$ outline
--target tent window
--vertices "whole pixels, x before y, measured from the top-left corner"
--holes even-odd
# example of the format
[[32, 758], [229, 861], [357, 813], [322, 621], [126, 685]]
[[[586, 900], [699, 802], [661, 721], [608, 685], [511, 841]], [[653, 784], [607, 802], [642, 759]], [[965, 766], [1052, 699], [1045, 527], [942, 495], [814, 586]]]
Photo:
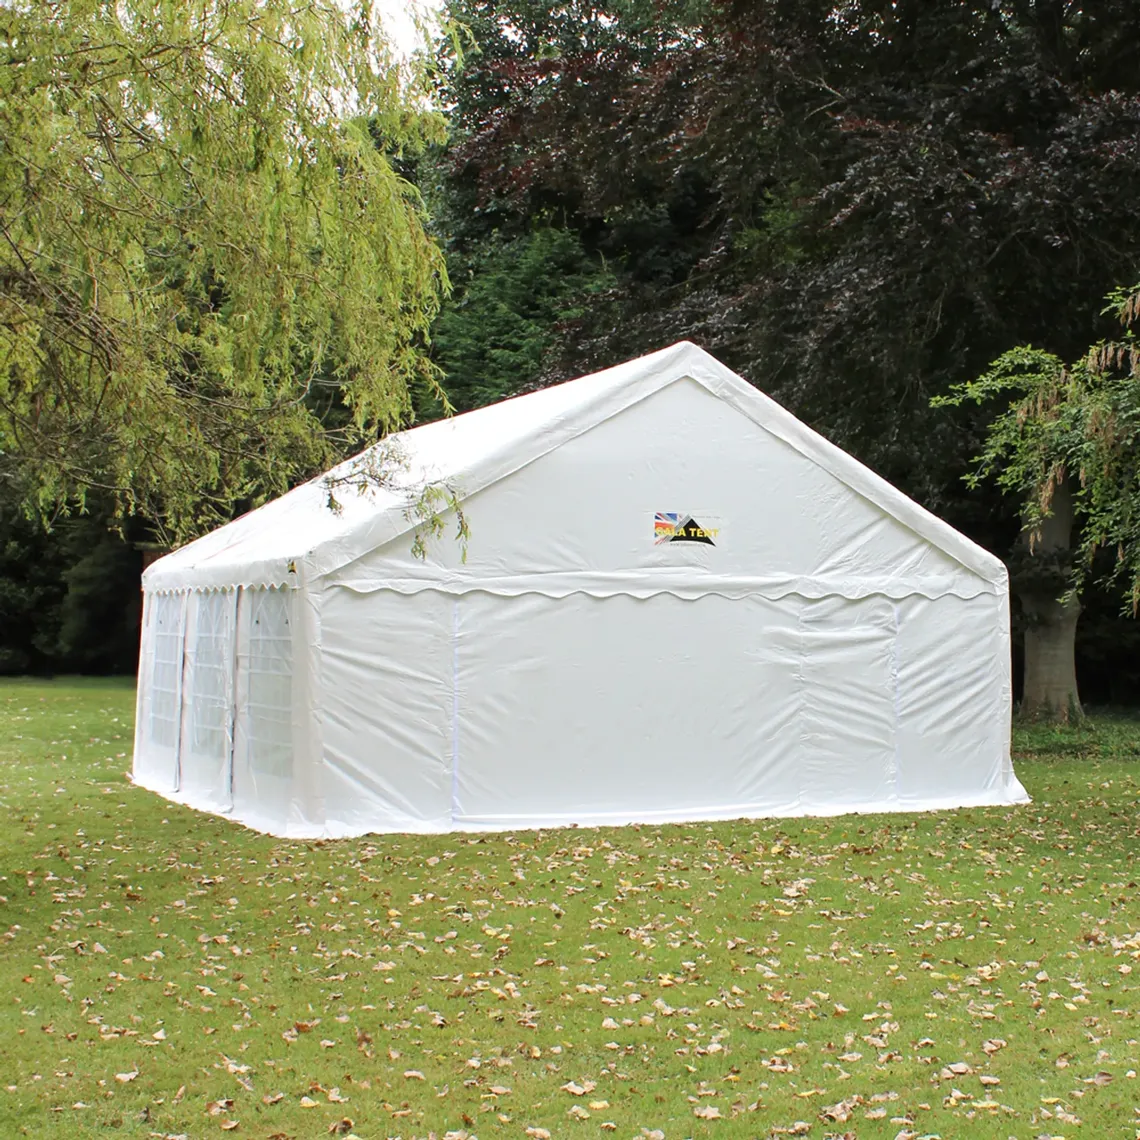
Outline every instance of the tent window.
[[161, 747], [174, 748], [179, 730], [180, 676], [182, 664], [183, 631], [182, 626], [182, 599], [179, 595], [161, 594], [154, 597], [153, 669], [151, 683], [149, 729], [151, 742]]
[[198, 594], [193, 659], [191, 730], [192, 753], [222, 761], [226, 752], [226, 724], [230, 703], [227, 665], [232, 652], [227, 614], [233, 607], [232, 597], [220, 593]]
[[251, 591], [249, 691], [250, 760], [253, 771], [280, 776], [289, 776], [292, 764], [292, 636], [290, 627], [289, 604], [291, 592], [277, 589]]

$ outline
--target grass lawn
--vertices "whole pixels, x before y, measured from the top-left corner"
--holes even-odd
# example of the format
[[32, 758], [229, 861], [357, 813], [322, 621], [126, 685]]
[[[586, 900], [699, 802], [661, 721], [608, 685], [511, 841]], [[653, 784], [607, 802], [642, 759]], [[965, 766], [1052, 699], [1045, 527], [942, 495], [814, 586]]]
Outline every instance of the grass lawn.
[[1016, 767], [1035, 803], [1019, 809], [426, 838], [384, 837], [330, 843], [280, 842], [167, 803], [128, 784], [134, 690], [123, 682], [0, 682], [0, 798], [7, 822], [0, 837], [0, 1136], [71, 1137], [429, 1137], [732, 1137], [1129, 1137], [1140, 1127], [1140, 906], [1137, 902], [1140, 720], [1101, 718], [1085, 729], [1019, 732]]

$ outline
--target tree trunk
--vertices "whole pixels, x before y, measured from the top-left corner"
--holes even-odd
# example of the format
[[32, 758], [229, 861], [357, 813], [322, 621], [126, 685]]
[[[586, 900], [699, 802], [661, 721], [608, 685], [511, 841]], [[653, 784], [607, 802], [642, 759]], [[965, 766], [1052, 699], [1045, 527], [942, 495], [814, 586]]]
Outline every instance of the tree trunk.
[[[1065, 722], [1083, 715], [1080, 703], [1075, 670], [1075, 635], [1081, 608], [1080, 600], [1074, 596], [1063, 602], [1059, 599], [1065, 587], [1055, 585], [1035, 588], [1023, 587], [1019, 592], [1026, 623], [1023, 697], [1020, 711], [1024, 716]], [[1049, 516], [1043, 521], [1034, 546], [1034, 552], [1044, 556], [1062, 555], [1070, 550], [1073, 519], [1072, 491], [1066, 477], [1055, 489]], [[1027, 545], [1031, 537], [1027, 532], [1023, 537]]]
[[1021, 709], [1022, 715], [1033, 718], [1067, 721], [1082, 716], [1075, 671], [1075, 634], [1081, 607], [1079, 600], [1074, 597], [1065, 602], [1038, 597], [1031, 603], [1023, 596], [1022, 606], [1026, 619], [1023, 699]]

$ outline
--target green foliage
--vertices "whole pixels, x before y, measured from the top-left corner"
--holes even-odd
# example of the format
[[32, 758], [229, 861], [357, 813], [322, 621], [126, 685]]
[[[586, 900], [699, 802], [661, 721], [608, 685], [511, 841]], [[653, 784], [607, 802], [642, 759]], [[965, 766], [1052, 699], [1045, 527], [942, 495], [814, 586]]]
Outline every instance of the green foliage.
[[57, 666], [83, 673], [134, 673], [137, 664], [141, 610], [140, 576], [142, 568], [141, 553], [104, 526], [91, 519], [86, 527], [92, 540], [64, 573], [65, 592], [60, 608], [56, 655]]
[[1026, 346], [1007, 351], [979, 378], [954, 387], [951, 395], [931, 400], [934, 407], [958, 406], [968, 399], [979, 404], [1001, 396], [1009, 405], [991, 422], [982, 453], [974, 459], [978, 469], [967, 477], [968, 484], [975, 487], [989, 477], [1023, 504], [1023, 522], [1030, 528], [1037, 526], [1048, 512], [1053, 492], [1083, 441], [1090, 380], [1085, 368], [1071, 371], [1053, 354]]
[[[420, 346], [438, 305], [444, 270], [440, 254], [424, 232], [420, 197], [394, 169], [393, 155], [441, 136], [441, 117], [420, 110], [419, 86], [389, 58], [366, 1], [237, 0], [201, 5], [175, 0], [16, 0], [0, 8], [0, 475], [18, 479], [30, 504], [49, 513], [101, 491], [124, 513], [143, 512], [173, 538], [185, 538], [286, 487], [408, 414], [408, 382], [431, 380]], [[336, 428], [321, 421], [331, 393], [345, 413]]]
[[382, 491], [395, 492], [405, 500], [404, 517], [413, 527], [411, 551], [415, 558], [426, 559], [429, 541], [442, 537], [446, 529], [448, 513], [456, 524], [455, 539], [460, 545], [462, 561], [466, 562], [469, 525], [463, 509], [461, 491], [448, 483], [415, 481], [409, 474], [411, 465], [398, 437], [389, 437], [325, 475], [321, 481], [329, 509], [339, 515], [344, 508], [337, 496], [345, 488], [352, 490], [357, 496], [369, 498]]
[[892, 1140], [902, 1131], [950, 1138], [1063, 1135], [1116, 1136], [1129, 1116], [1135, 1009], [1137, 833], [1140, 723], [1103, 716], [1074, 728], [1035, 726], [1014, 734], [1015, 764], [1035, 803], [1011, 809], [436, 836], [386, 835], [320, 843], [277, 840], [165, 801], [127, 783], [134, 690], [122, 684], [0, 683], [0, 798], [9, 813], [0, 840], [6, 936], [0, 943], [5, 1065], [0, 1134], [43, 1137], [212, 1135], [304, 1137], [475, 1134], [484, 1137], [595, 1135], [609, 1121], [624, 1140], [658, 1129], [668, 1137], [826, 1136], [855, 1131], [861, 1140]]
[[443, 384], [449, 399], [460, 411], [478, 407], [514, 394], [537, 381], [563, 326], [581, 316], [583, 299], [612, 285], [612, 277], [598, 259], [589, 257], [575, 233], [543, 226], [516, 238], [493, 235], [466, 255], [457, 252], [449, 258], [449, 272], [455, 288], [433, 329], [433, 358], [445, 377]]
[[1076, 480], [1075, 511], [1081, 535], [1073, 579], [1077, 590], [1086, 582], [1098, 551], [1105, 549], [1116, 552], [1112, 575], [1126, 580], [1132, 612], [1140, 608], [1140, 357], [1132, 326], [1140, 314], [1140, 286], [1114, 291], [1106, 311], [1115, 314], [1125, 329], [1120, 338], [1100, 342], [1069, 366], [1054, 355], [1028, 346], [1007, 351], [979, 378], [955, 387], [951, 395], [934, 402], [941, 406], [1000, 399], [1007, 405], [992, 422], [970, 483], [991, 479], [1021, 502], [1023, 521], [1030, 531], [1038, 530], [1049, 513], [1054, 493], [1064, 479]]
[[49, 532], [38, 520], [30, 519], [12, 496], [0, 497], [0, 673], [82, 672], [97, 673], [133, 672], [137, 661], [141, 558], [139, 551], [110, 525], [109, 512], [93, 500], [91, 514], [61, 517]]
[[38, 523], [28, 519], [18, 505], [0, 502], [0, 674], [42, 671], [50, 665], [58, 632], [58, 610], [66, 590], [63, 580], [64, 564], [59, 547]]
[[[434, 166], [429, 202], [448, 247], [448, 266], [458, 291], [435, 334], [437, 360], [448, 372], [458, 407], [475, 406], [497, 397], [577, 375], [680, 337], [675, 328], [663, 333], [657, 314], [664, 291], [676, 289], [708, 249], [701, 227], [709, 207], [706, 176], [688, 164], [646, 163], [615, 126], [614, 113], [626, 100], [630, 84], [651, 93], [663, 62], [692, 46], [704, 2], [661, 4], [654, 0], [616, 0], [603, 4], [574, 2], [553, 6], [534, 0], [452, 0], [446, 11], [470, 33], [472, 45], [458, 64], [448, 43], [441, 44], [441, 95], [449, 107], [452, 138]], [[469, 389], [480, 367], [492, 382]], [[543, 258], [565, 284], [545, 277]], [[662, 99], [662, 123], [670, 113], [671, 97]], [[483, 275], [498, 280], [499, 288], [480, 286]]]

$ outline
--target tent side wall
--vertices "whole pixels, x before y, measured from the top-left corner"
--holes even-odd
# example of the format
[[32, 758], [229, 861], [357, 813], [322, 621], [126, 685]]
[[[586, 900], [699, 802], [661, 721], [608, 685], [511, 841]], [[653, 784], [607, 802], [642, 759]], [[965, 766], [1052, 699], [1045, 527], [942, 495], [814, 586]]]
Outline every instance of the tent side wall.
[[307, 643], [297, 620], [299, 590], [239, 587], [227, 590], [155, 592], [145, 594], [137, 704], [134, 770], [135, 782], [193, 807], [231, 815], [258, 828], [283, 833], [296, 825], [311, 831], [322, 822], [312, 820], [314, 797], [307, 795], [312, 733], [305, 712], [310, 706]]
[[441, 832], [454, 828], [454, 724], [460, 698], [456, 685], [457, 618], [461, 599], [431, 589], [408, 595], [384, 589], [367, 593], [333, 587], [321, 597], [321, 778], [328, 835], [352, 835], [370, 831]]

